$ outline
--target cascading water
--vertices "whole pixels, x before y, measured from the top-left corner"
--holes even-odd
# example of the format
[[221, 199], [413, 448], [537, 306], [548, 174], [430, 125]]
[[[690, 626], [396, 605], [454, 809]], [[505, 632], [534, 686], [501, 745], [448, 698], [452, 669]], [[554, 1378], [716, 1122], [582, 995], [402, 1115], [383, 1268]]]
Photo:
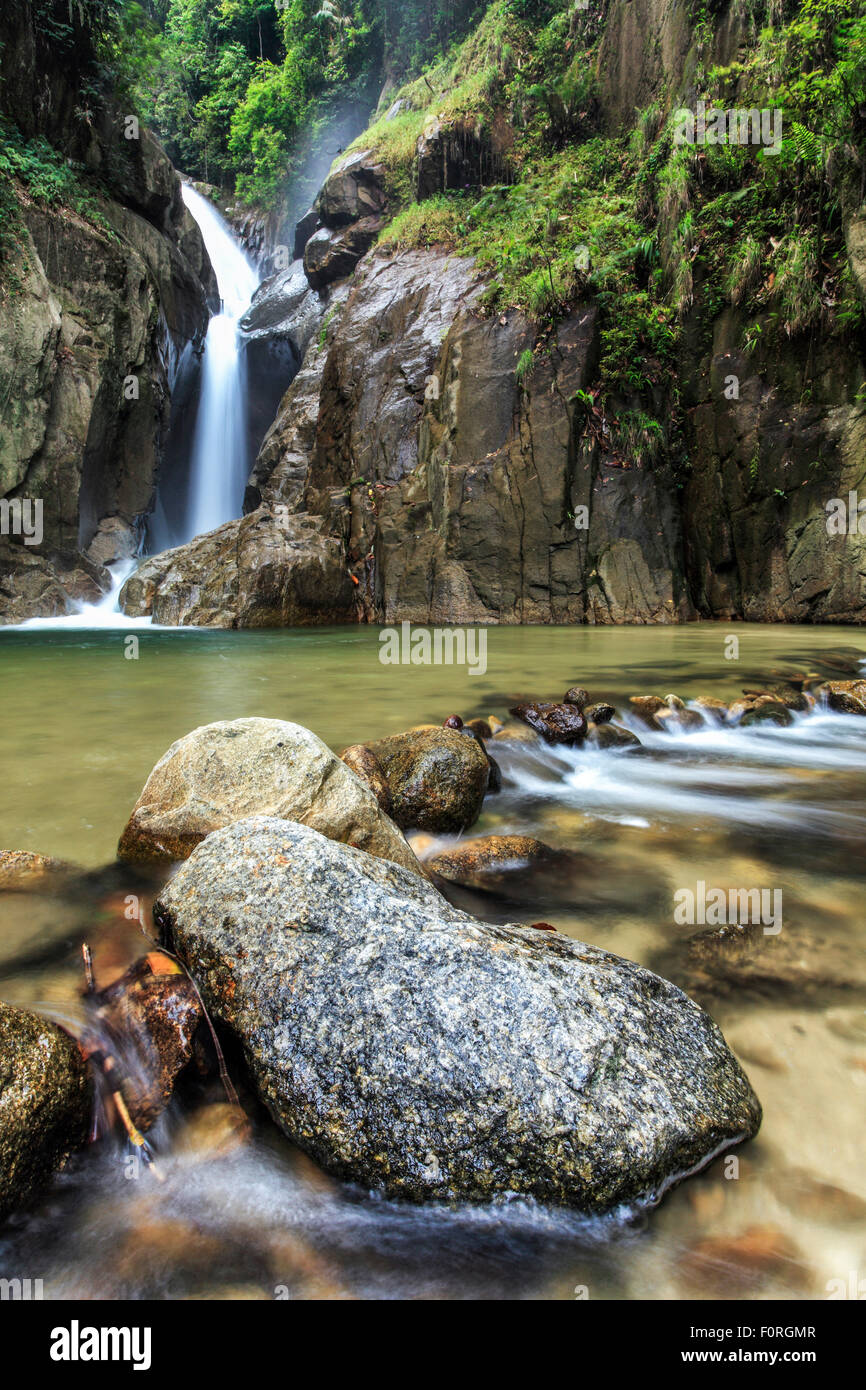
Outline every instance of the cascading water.
[[185, 183], [182, 190], [185, 204], [199, 226], [216, 275], [222, 305], [221, 312], [210, 320], [204, 348], [201, 393], [194, 437], [186, 511], [181, 531], [186, 541], [241, 514], [248, 469], [245, 369], [238, 337], [238, 322], [247, 308], [259, 282], [257, 272], [241, 250], [213, 204]]

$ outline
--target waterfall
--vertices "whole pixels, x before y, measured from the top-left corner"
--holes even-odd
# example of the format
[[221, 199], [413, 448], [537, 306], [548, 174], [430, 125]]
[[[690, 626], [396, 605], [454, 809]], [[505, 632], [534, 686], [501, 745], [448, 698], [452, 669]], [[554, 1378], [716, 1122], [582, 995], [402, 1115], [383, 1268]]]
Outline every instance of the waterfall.
[[246, 387], [244, 363], [238, 337], [238, 322], [247, 308], [259, 282], [257, 272], [241, 250], [228, 227], [213, 204], [187, 184], [181, 188], [185, 204], [199, 226], [216, 275], [222, 311], [210, 320], [204, 348], [200, 397], [193, 442], [186, 512], [180, 528], [184, 541], [242, 515], [244, 492], [249, 469], [246, 422]]

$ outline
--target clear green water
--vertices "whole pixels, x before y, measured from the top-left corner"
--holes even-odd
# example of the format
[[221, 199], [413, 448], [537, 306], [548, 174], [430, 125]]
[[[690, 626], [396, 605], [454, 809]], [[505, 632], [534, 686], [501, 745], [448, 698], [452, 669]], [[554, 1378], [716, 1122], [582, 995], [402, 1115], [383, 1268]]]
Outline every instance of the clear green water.
[[[325, 1182], [265, 1126], [240, 1155], [198, 1161], [180, 1155], [181, 1116], [169, 1116], [157, 1135], [169, 1181], [157, 1191], [122, 1178], [120, 1156], [85, 1154], [32, 1214], [0, 1238], [0, 1272], [44, 1277], [48, 1295], [272, 1297], [278, 1285], [301, 1297], [480, 1296], [569, 1298], [583, 1284], [591, 1297], [826, 1297], [828, 1281], [866, 1270], [866, 1181], [862, 1161], [866, 1091], [866, 975], [862, 918], [866, 808], [866, 720], [826, 715], [784, 730], [649, 739], [642, 758], [550, 752], [507, 741], [493, 747], [507, 782], [469, 834], [524, 831], [578, 853], [577, 869], [566, 884], [534, 880], [510, 903], [464, 893], [459, 904], [493, 920], [543, 920], [657, 969], [688, 989], [719, 1021], [764, 1103], [765, 1122], [758, 1140], [740, 1151], [737, 1176], [721, 1161], [672, 1192], [658, 1209], [634, 1221], [587, 1222], [526, 1206], [447, 1212], [401, 1208]], [[682, 628], [491, 628], [484, 676], [451, 667], [382, 666], [376, 629], [228, 633], [139, 631], [139, 660], [126, 660], [123, 632], [0, 632], [1, 847], [39, 850], [92, 868], [111, 862], [120, 831], [150, 769], [171, 742], [199, 724], [255, 714], [307, 724], [334, 748], [457, 714], [501, 714], [522, 697], [556, 698], [576, 682], [616, 704], [634, 693], [731, 696], [796, 669], [843, 675], [866, 655], [866, 638], [855, 630], [696, 625]], [[141, 951], [141, 936], [122, 916], [123, 876], [75, 899], [0, 895], [0, 998], [73, 1012], [80, 983], [78, 944], [85, 935], [94, 943], [98, 969], [115, 971]], [[673, 915], [673, 894], [701, 879], [720, 886], [781, 888], [785, 924], [769, 955], [706, 963]], [[724, 657], [730, 634], [739, 636], [739, 660]]]

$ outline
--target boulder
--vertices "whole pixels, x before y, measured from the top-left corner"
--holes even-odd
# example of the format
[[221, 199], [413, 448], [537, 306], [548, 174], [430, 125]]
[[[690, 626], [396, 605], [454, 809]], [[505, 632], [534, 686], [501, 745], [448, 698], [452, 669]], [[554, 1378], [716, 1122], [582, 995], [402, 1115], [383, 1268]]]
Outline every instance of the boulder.
[[75, 1149], [86, 1143], [91, 1115], [91, 1086], [87, 1068], [76, 1042], [54, 1025], [39, 1016], [0, 1002], [0, 1220], [28, 1201]]
[[453, 833], [465, 830], [477, 819], [489, 784], [490, 768], [487, 755], [480, 741], [457, 730], [434, 727], [408, 731], [365, 745], [383, 773], [390, 791], [395, 822], [403, 829], [418, 829], [441, 833]]
[[340, 756], [342, 760], [373, 792], [381, 809], [388, 815], [392, 814], [393, 806], [391, 793], [387, 778], [374, 753], [365, 745], [359, 744], [348, 747]]
[[245, 516], [144, 561], [121, 589], [119, 604], [129, 617], [152, 616], [154, 623], [169, 626], [185, 625], [220, 628], [266, 628], [347, 622], [354, 616], [354, 589], [337, 539], [323, 535], [314, 519], [276, 511], [267, 504]]
[[560, 703], [535, 702], [517, 705], [510, 710], [511, 714], [537, 732], [546, 742], [571, 745], [583, 742], [586, 735], [587, 722], [580, 708], [574, 703]]
[[315, 209], [326, 227], [338, 229], [364, 218], [382, 214], [386, 202], [384, 166], [376, 162], [369, 150], [349, 153], [334, 166], [316, 200]]
[[332, 282], [344, 279], [352, 274], [359, 261], [373, 245], [384, 224], [384, 219], [380, 217], [366, 217], [342, 230], [334, 231], [324, 228], [314, 233], [306, 244], [303, 265], [312, 290], [320, 290]]
[[210, 1015], [239, 1042], [260, 1096], [287, 1136], [331, 1173], [392, 1196], [418, 1200], [485, 1200], [515, 1193], [597, 1214], [627, 1203], [656, 1202], [667, 1187], [757, 1131], [762, 1109], [713, 1020], [675, 986], [635, 964], [555, 932], [485, 924], [449, 906], [431, 884], [392, 864], [327, 840], [308, 827], [258, 816], [208, 836], [168, 884], [155, 907], [155, 921], [196, 977]]
[[382, 812], [372, 792], [312, 732], [299, 725], [278, 720], [251, 718], [216, 723], [198, 728], [173, 744], [151, 772], [120, 840], [118, 858], [134, 862], [171, 862], [186, 859], [198, 843], [215, 830], [251, 815], [264, 814], [302, 822], [330, 837], [347, 842], [370, 854], [388, 857], [418, 875], [422, 872], [416, 858], [393, 822]]

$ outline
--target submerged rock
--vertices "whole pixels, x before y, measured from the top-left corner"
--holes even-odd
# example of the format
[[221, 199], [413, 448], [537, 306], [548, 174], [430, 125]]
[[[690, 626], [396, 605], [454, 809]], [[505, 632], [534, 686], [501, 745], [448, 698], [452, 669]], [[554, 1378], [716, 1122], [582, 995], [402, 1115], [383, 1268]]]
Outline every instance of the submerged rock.
[[27, 1201], [76, 1148], [86, 1142], [91, 1114], [91, 1083], [85, 1063], [76, 1043], [54, 1025], [36, 1015], [0, 1002], [0, 1220]]
[[437, 854], [425, 863], [428, 870], [451, 882], [466, 886], [485, 889], [501, 887], [507, 878], [533, 868], [553, 863], [557, 857], [556, 852], [544, 843], [530, 836], [518, 835], [491, 835], [461, 842]]
[[516, 705], [508, 712], [526, 724], [548, 742], [568, 745], [583, 742], [587, 731], [587, 721], [577, 703], [560, 703], [535, 702]]
[[117, 852], [121, 859], [142, 862], [170, 862], [185, 859], [202, 839], [217, 829], [254, 814], [268, 814], [308, 824], [328, 837], [345, 841], [370, 854], [388, 857], [415, 873], [421, 873], [419, 863], [394, 823], [382, 812], [372, 791], [312, 732], [296, 724], [275, 720], [253, 718], [219, 722], [198, 728], [173, 744], [151, 772], [123, 833]]
[[29, 851], [2, 850], [0, 854], [0, 891], [29, 892], [43, 892], [63, 884], [74, 872], [73, 866], [65, 861]]
[[[463, 831], [477, 819], [490, 782], [490, 762], [482, 744], [474, 738], [454, 729], [433, 727], [413, 730], [391, 736], [364, 746], [367, 754], [372, 755], [385, 778], [391, 795], [393, 819], [401, 829], [418, 829], [448, 834]], [[353, 763], [358, 767], [357, 754], [353, 749]]]
[[287, 1136], [331, 1173], [392, 1195], [416, 1200], [487, 1199], [512, 1192], [599, 1213], [624, 1202], [655, 1199], [674, 1181], [757, 1131], [762, 1110], [714, 1022], [676, 987], [635, 964], [553, 932], [486, 925], [448, 905], [432, 885], [391, 864], [327, 840], [307, 827], [259, 816], [216, 833], [202, 843], [161, 894], [154, 918], [194, 973], [212, 1016], [240, 1042], [261, 1097]]

